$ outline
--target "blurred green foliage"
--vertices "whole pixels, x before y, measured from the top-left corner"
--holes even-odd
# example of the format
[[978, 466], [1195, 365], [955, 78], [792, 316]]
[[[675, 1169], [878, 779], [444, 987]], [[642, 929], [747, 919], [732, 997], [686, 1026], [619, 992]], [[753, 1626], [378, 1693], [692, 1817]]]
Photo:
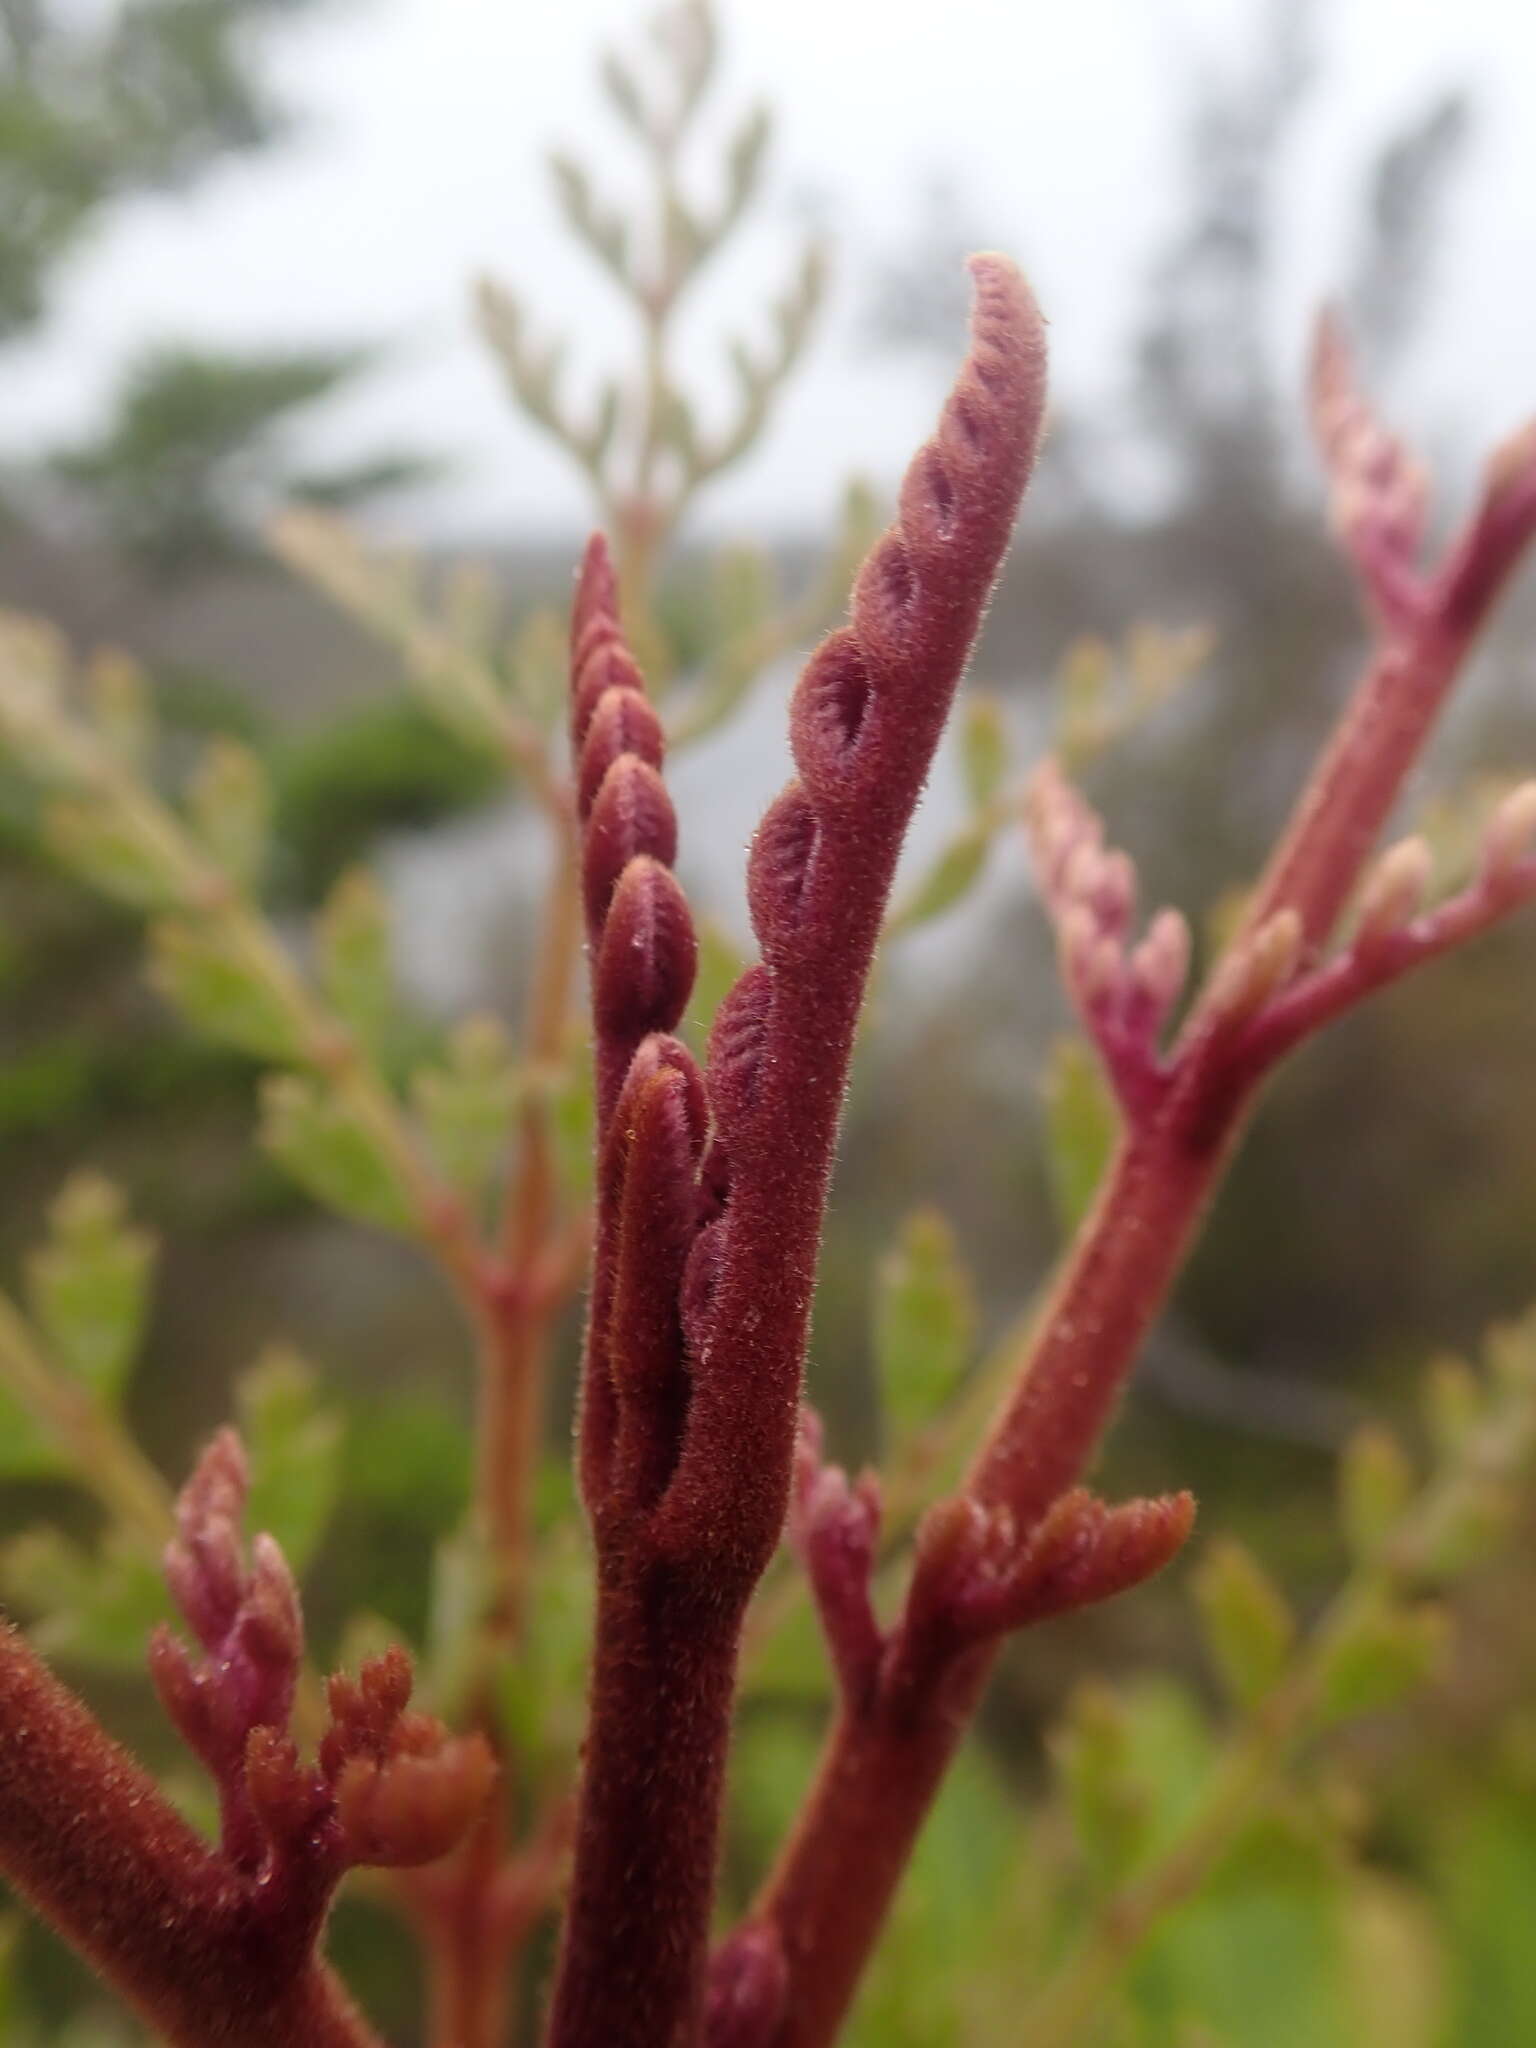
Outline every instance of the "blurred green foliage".
[[[1189, 1574], [1120, 1611], [1039, 1631], [1010, 1660], [990, 1722], [946, 1785], [848, 2038], [860, 2048], [1073, 2040], [1109, 2048], [1497, 2048], [1535, 2037], [1536, 1730], [1521, 1478], [1531, 1332], [1500, 1338], [1486, 1371], [1437, 1365], [1422, 1426], [1346, 1435], [1343, 1410], [1300, 1398], [1344, 1373], [1397, 1425], [1411, 1412], [1410, 1367], [1529, 1296], [1536, 1092], [1527, 1055], [1530, 943], [1512, 935], [1348, 1028], [1277, 1091], [1107, 1460], [1113, 1488], [1200, 1480], [1208, 1528]], [[583, 1045], [534, 1063], [493, 1013], [441, 1029], [401, 997], [384, 894], [362, 866], [384, 836], [526, 792], [562, 721], [562, 630], [544, 604], [509, 607], [488, 579], [419, 570], [311, 517], [282, 547], [400, 661], [411, 690], [295, 734], [213, 670], [154, 674], [47, 656], [56, 688], [17, 740], [51, 793], [0, 767], [0, 1128], [9, 1174], [0, 1232], [18, 1303], [0, 1325], [1, 1593], [122, 1720], [147, 1627], [166, 1612], [155, 1558], [192, 1435], [233, 1411], [254, 1454], [253, 1510], [303, 1570], [315, 1641], [351, 1660], [398, 1631], [420, 1650], [425, 1698], [450, 1712], [474, 1687], [487, 1574], [467, 1520], [473, 1448], [461, 1334], [401, 1242], [424, 1240], [417, 1171], [488, 1228], [506, 1172], [505, 1130], [531, 1103], [550, 1113], [561, 1193], [578, 1205], [591, 1172]], [[1178, 472], [1162, 517], [1134, 531], [1095, 490], [1080, 422], [1062, 421], [1041, 487], [1058, 514], [1000, 598], [985, 661], [1009, 688], [970, 694], [957, 739], [960, 821], [892, 911], [893, 938], [974, 909], [1016, 829], [1021, 728], [1045, 725], [1127, 821], [1149, 879], [1193, 908], [1250, 868], [1354, 634], [1279, 433], [1261, 315], [1277, 237], [1273, 162], [1307, 100], [1302, 11], [1274, 5], [1243, 80], [1191, 102], [1188, 215], [1159, 259], [1138, 352], [1148, 436]], [[985, 1417], [1015, 1321], [1096, 1188], [1116, 1132], [1112, 1103], [1085, 1046], [1060, 1039], [1041, 938], [989, 909], [963, 959], [925, 985], [894, 948], [857, 1088], [818, 1308], [817, 1395], [850, 1442], [882, 1453], [896, 1543]], [[29, 195], [0, 234], [0, 334], [38, 317], [49, 268], [107, 200], [259, 140], [274, 114], [238, 52], [277, 5], [134, 5], [96, 39], [39, 6], [10, 6], [0, 163]], [[141, 370], [114, 425], [67, 464], [116, 540], [201, 575], [280, 488], [331, 504], [404, 473], [305, 480], [281, 428], [359, 362], [345, 352], [252, 363], [171, 355]], [[518, 400], [616, 502], [646, 463], [669, 482], [668, 519], [745, 447], [808, 338], [821, 283], [810, 247], [766, 338], [736, 352], [738, 414], [707, 430], [670, 386], [569, 405], [560, 360], [503, 292], [482, 308]], [[702, 740], [836, 608], [878, 508], [853, 492], [828, 566], [791, 599], [785, 565], [743, 546], [650, 560], [648, 650], [676, 744]], [[531, 1793], [563, 1783], [578, 1747], [590, 1587], [566, 1461], [575, 1317], [566, 1317], [539, 1487], [537, 1600], [495, 1693]], [[756, 1617], [726, 1863], [737, 1905], [781, 1840], [815, 1758], [827, 1676], [799, 1584], [778, 1572]], [[1466, 117], [1447, 101], [1383, 148], [1353, 297], [1379, 350], [1405, 332], [1423, 252], [1409, 230], [1443, 185]], [[20, 2045], [127, 2041], [45, 1943], [0, 1924], [0, 2032]], [[767, 132], [751, 109], [735, 134], [719, 217], [673, 190], [656, 247], [698, 262], [752, 196]], [[567, 158], [555, 170], [566, 219], [634, 304], [653, 253]], [[404, 2042], [417, 1987], [370, 1905], [341, 1924], [344, 1958]], [[81, 1148], [106, 1160], [171, 1246], [163, 1264], [100, 1177], [67, 1182], [38, 1249], [36, 1216]], [[695, 1035], [741, 963], [733, 934], [706, 924]], [[158, 983], [180, 1016], [145, 995], [129, 905], [157, 916]], [[1149, 591], [1221, 632], [1139, 621]], [[607, 94], [646, 148], [623, 68], [606, 74]], [[58, 104], [64, 57], [83, 82], [76, 107]], [[324, 1370], [272, 1346], [291, 1327]], [[259, 1118], [270, 1159], [252, 1168], [244, 1146]]]

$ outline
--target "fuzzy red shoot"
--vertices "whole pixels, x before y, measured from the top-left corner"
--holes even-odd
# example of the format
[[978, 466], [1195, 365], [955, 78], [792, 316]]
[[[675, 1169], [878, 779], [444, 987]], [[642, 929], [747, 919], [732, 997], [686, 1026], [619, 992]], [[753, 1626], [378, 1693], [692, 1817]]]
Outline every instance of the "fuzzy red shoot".
[[[578, 750], [599, 1103], [599, 1205], [581, 1424], [582, 1481], [598, 1552], [599, 1612], [575, 1870], [551, 2025], [554, 2048], [692, 2041], [701, 2023], [721, 1790], [742, 1613], [785, 1523], [816, 1254], [854, 1033], [899, 851], [1009, 538], [1038, 435], [1043, 395], [1041, 323], [1020, 277], [1003, 259], [979, 258], [973, 348], [933, 440], [917, 457], [902, 488], [899, 517], [858, 576], [850, 621], [815, 652], [795, 692], [790, 731], [798, 776], [768, 810], [748, 858], [749, 905], [762, 956], [725, 999], [714, 1026], [706, 1077], [673, 1038], [691, 984], [695, 944], [671, 869], [677, 826], [660, 777], [661, 737], [621, 634], [605, 548], [589, 549], [573, 616], [572, 734]], [[744, 1950], [712, 2000], [718, 2023], [744, 2042], [773, 1959]]]
[[376, 2039], [319, 1959], [318, 1945], [334, 1888], [351, 1866], [428, 1864], [453, 1847], [482, 1813], [495, 1772], [482, 1738], [452, 1739], [437, 1720], [409, 1713], [411, 1661], [397, 1649], [365, 1664], [359, 1678], [329, 1681], [330, 1720], [314, 1765], [303, 1762], [287, 1730], [304, 1644], [297, 1592], [278, 1545], [258, 1535], [248, 1562], [240, 1533], [247, 1469], [238, 1437], [224, 1430], [206, 1450], [177, 1504], [178, 1537], [166, 1554], [169, 1585], [205, 1655], [196, 1660], [164, 1629], [151, 1644], [151, 1672], [173, 1722], [210, 1771], [220, 1794], [222, 1842], [217, 1851], [194, 1835], [150, 1781], [7, 1627], [0, 1639], [0, 1869], [71, 1940], [167, 2042], [191, 2048], [368, 2048]]
[[[883, 1642], [877, 1683], [843, 1693], [824, 1758], [800, 1819], [747, 1924], [721, 1949], [716, 1970], [734, 1982], [745, 1942], [776, 1959], [775, 2015], [762, 2037], [769, 2048], [823, 2048], [835, 2038], [923, 1820], [1008, 1629], [1102, 1596], [1159, 1568], [1184, 1539], [1192, 1509], [1187, 1497], [1106, 1510], [1079, 1487], [1147, 1330], [1166, 1298], [1262, 1082], [1285, 1053], [1357, 1000], [1536, 897], [1536, 794], [1523, 785], [1491, 820], [1478, 876], [1461, 893], [1426, 911], [1427, 852], [1413, 840], [1389, 853], [1364, 884], [1355, 934], [1330, 958], [1324, 950], [1476, 637], [1536, 529], [1536, 429], [1515, 437], [1490, 465], [1480, 503], [1438, 567], [1422, 565], [1426, 488], [1413, 460], [1368, 410], [1336, 327], [1324, 324], [1315, 361], [1314, 413], [1334, 492], [1334, 522], [1376, 627], [1377, 648], [1254, 893], [1244, 924], [1169, 1045], [1163, 1039], [1188, 966], [1188, 934], [1178, 913], [1163, 912], [1133, 941], [1136, 889], [1130, 862], [1106, 848], [1098, 820], [1049, 763], [1035, 783], [1030, 822], [1044, 901], [1057, 926], [1065, 983], [1113, 1082], [1125, 1125], [1111, 1168], [1034, 1328], [1015, 1383], [957, 1499], [932, 1510], [921, 1531], [907, 1602]], [[840, 1672], [848, 1659], [835, 1621], [829, 1631]]]

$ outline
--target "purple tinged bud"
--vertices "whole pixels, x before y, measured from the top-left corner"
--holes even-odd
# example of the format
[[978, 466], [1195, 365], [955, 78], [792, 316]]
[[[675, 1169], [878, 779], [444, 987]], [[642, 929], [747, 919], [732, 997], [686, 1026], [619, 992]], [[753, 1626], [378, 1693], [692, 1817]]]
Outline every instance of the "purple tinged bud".
[[919, 593], [909, 549], [899, 534], [891, 530], [880, 540], [860, 571], [854, 588], [852, 611], [857, 636], [873, 663], [892, 677], [904, 680], [913, 668], [910, 637], [912, 609]]
[[712, 1962], [704, 2035], [707, 2048], [770, 2048], [783, 2016], [788, 1988], [788, 1966], [777, 1930], [768, 1923], [740, 1927], [723, 1943]]
[[877, 708], [867, 655], [854, 631], [845, 628], [824, 640], [804, 670], [795, 691], [790, 711], [790, 734], [793, 757], [811, 797], [820, 805], [847, 802], [865, 795], [864, 779], [857, 774], [861, 759], [871, 758], [866, 742]]
[[616, 621], [602, 621], [603, 631], [587, 652], [580, 657], [573, 671], [571, 722], [573, 745], [578, 753], [584, 744], [594, 715], [603, 696], [611, 689], [630, 690], [644, 696], [643, 676], [633, 656], [620, 637]]
[[149, 1673], [161, 1705], [182, 1739], [198, 1754], [206, 1754], [211, 1734], [207, 1703], [188, 1654], [166, 1624], [161, 1623], [151, 1633], [147, 1658]]
[[588, 539], [578, 573], [571, 620], [571, 641], [573, 652], [579, 654], [581, 644], [596, 624], [616, 622], [618, 612], [617, 582], [606, 537], [599, 531]]
[[707, 1068], [710, 1096], [718, 1121], [729, 1131], [740, 1123], [754, 1108], [772, 1001], [772, 975], [765, 966], [758, 964], [746, 970], [719, 1005], [711, 1032]]
[[804, 786], [794, 781], [770, 805], [753, 840], [748, 858], [747, 887], [750, 916], [766, 962], [772, 967], [791, 945], [799, 925], [800, 906], [808, 883], [818, 837], [818, 821]]
[[657, 770], [633, 755], [623, 755], [610, 766], [595, 797], [586, 825], [583, 850], [583, 894], [589, 924], [595, 932], [601, 928], [620, 875], [636, 855], [647, 855], [669, 867], [677, 854], [677, 824], [672, 805]]
[[685, 1266], [681, 1290], [681, 1321], [688, 1354], [697, 1362], [707, 1357], [714, 1332], [712, 1313], [728, 1248], [729, 1218], [721, 1216], [706, 1224], [695, 1237]]
[[625, 754], [632, 754], [659, 771], [664, 757], [664, 738], [660, 719], [647, 698], [634, 688], [611, 686], [604, 691], [593, 712], [581, 751], [577, 789], [578, 816], [587, 819], [601, 784], [612, 764]]
[[683, 1016], [697, 972], [698, 945], [685, 894], [671, 870], [644, 853], [631, 859], [622, 871], [607, 910], [592, 970], [594, 1022], [600, 1035], [633, 1045], [648, 1033], [672, 1031]]

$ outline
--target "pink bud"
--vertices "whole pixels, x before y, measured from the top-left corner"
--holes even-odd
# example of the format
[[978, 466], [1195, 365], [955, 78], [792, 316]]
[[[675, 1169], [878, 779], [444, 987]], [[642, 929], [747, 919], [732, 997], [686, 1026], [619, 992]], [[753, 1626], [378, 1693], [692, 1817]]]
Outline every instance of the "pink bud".
[[1433, 873], [1433, 857], [1427, 842], [1418, 836], [1403, 840], [1388, 850], [1371, 869], [1362, 886], [1355, 943], [1368, 949], [1405, 925], [1422, 908]]
[[1530, 849], [1536, 834], [1536, 780], [1523, 782], [1499, 802], [1484, 832], [1481, 847], [1482, 871], [1484, 882], [1501, 880]]
[[1178, 1000], [1187, 977], [1191, 951], [1191, 940], [1187, 921], [1179, 911], [1170, 908], [1159, 911], [1150, 924], [1146, 936], [1132, 956], [1132, 970], [1138, 985], [1145, 993], [1158, 1023]]

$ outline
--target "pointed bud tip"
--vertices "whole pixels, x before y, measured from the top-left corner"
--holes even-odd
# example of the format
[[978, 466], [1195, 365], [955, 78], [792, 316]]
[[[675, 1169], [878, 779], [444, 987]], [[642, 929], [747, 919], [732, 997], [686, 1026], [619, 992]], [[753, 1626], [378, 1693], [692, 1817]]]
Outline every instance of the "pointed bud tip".
[[1371, 869], [1362, 888], [1356, 942], [1383, 938], [1412, 919], [1423, 906], [1433, 875], [1433, 854], [1426, 839], [1416, 835], [1392, 846]]
[[1536, 837], [1536, 779], [1520, 784], [1506, 795], [1496, 807], [1484, 831], [1481, 848], [1484, 877], [1494, 879], [1502, 877], [1529, 852]]

